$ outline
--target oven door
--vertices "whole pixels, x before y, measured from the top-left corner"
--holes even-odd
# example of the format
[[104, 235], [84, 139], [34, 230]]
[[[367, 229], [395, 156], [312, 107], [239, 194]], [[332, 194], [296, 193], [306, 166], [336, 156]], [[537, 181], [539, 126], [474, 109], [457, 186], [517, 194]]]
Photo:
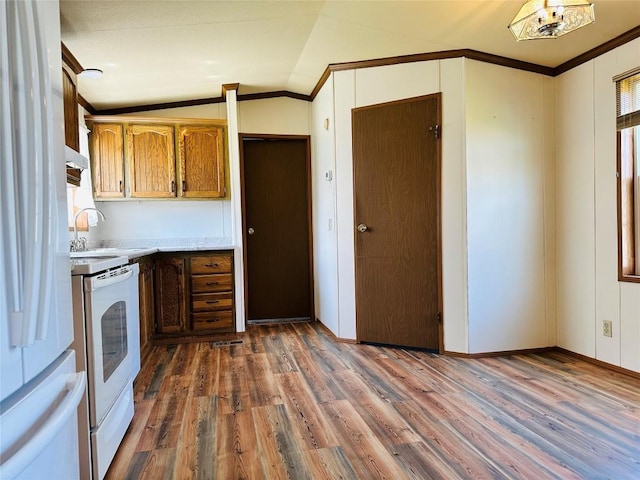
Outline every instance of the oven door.
[[99, 425], [126, 385], [133, 377], [135, 365], [139, 364], [138, 324], [138, 300], [133, 287], [138, 281], [138, 265], [132, 264], [84, 279], [86, 332], [89, 381], [89, 393], [90, 421], [92, 429]]

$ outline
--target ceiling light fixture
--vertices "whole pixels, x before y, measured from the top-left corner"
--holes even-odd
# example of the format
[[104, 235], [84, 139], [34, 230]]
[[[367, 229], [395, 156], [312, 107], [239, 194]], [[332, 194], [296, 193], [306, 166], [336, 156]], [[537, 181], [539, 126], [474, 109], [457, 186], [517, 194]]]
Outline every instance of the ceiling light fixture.
[[99, 69], [93, 68], [83, 69], [79, 74], [80, 77], [91, 79], [96, 79], [102, 77], [103, 73], [103, 71]]
[[521, 8], [508, 27], [518, 41], [549, 38], [556, 38], [595, 21], [594, 6], [587, 0], [528, 0]]

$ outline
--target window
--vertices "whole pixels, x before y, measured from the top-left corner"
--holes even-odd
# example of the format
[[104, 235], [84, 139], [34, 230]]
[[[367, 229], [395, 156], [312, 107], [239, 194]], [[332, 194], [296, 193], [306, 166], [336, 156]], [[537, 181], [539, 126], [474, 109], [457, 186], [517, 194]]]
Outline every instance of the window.
[[617, 147], [618, 205], [619, 272], [619, 280], [640, 282], [640, 69], [616, 78], [617, 114], [616, 121], [618, 149]]

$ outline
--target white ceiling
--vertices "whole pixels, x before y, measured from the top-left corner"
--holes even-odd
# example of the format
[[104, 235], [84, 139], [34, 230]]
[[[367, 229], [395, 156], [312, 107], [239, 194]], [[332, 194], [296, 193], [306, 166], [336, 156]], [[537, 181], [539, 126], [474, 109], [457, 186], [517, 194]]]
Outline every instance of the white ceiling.
[[61, 0], [62, 41], [84, 67], [103, 69], [104, 77], [95, 80], [79, 79], [79, 92], [96, 110], [221, 96], [221, 84], [240, 83], [239, 94], [285, 90], [310, 95], [328, 64], [428, 52], [467, 48], [550, 67], [557, 66], [640, 25], [640, 0], [595, 0], [596, 23], [554, 40], [516, 42], [507, 27], [524, 0], [328, 1], [277, 1], [255, 0], [242, 1], [144, 0]]

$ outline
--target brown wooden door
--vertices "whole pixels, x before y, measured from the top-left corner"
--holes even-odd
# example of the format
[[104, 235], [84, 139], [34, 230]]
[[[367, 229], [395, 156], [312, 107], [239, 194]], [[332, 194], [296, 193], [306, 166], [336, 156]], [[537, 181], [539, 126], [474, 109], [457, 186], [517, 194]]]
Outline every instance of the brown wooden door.
[[245, 231], [247, 286], [247, 321], [312, 318], [310, 251], [310, 207], [308, 138], [298, 139], [243, 139], [244, 192], [245, 198]]
[[224, 128], [216, 126], [184, 126], [179, 128], [179, 142], [181, 182], [181, 195], [185, 197], [210, 198], [223, 197], [225, 193], [224, 167], [224, 148], [223, 144]]
[[439, 124], [439, 95], [353, 109], [353, 137], [355, 224], [363, 227], [355, 232], [356, 264], [356, 328], [358, 341], [432, 349], [440, 349], [439, 320], [440, 304], [439, 161], [439, 147], [434, 126]]
[[93, 124], [91, 135], [91, 156], [94, 194], [96, 198], [124, 198], [124, 148], [123, 128], [122, 124]]
[[127, 130], [128, 142], [128, 152], [130, 177], [130, 191], [131, 197], [176, 197], [175, 169], [174, 128], [169, 125], [129, 125]]

